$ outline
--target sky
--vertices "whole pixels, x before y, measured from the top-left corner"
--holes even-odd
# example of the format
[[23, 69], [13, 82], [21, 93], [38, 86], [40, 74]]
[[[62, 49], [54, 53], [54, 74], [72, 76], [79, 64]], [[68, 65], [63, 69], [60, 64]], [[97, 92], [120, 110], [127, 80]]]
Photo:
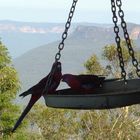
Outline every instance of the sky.
[[[14, 20], [18, 21], [37, 22], [65, 22], [67, 18], [71, 4], [73, 0], [0, 0], [0, 20]], [[112, 18], [110, 7], [110, 1], [112, 0], [79, 0], [77, 4], [77, 5], [74, 18], [74, 22], [84, 22], [105, 23], [111, 23], [112, 21], [111, 16]], [[122, 0], [123, 4], [123, 8], [125, 13], [125, 17], [126, 17], [128, 22], [131, 22], [140, 23], [140, 0]]]

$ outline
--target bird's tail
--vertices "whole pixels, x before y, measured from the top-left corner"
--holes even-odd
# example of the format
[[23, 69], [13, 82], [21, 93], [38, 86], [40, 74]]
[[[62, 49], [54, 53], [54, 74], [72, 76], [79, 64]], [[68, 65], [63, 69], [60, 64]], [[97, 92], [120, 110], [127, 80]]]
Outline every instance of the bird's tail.
[[13, 133], [21, 123], [24, 118], [31, 109], [32, 107], [39, 98], [37, 99], [36, 97], [36, 100], [32, 100], [32, 96], [27, 106], [19, 118], [14, 126], [14, 128], [12, 130]]

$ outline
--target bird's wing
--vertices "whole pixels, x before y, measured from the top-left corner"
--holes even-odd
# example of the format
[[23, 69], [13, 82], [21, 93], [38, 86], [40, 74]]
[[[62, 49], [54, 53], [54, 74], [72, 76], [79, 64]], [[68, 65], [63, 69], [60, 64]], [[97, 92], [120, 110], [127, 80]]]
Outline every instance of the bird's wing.
[[41, 92], [42, 92], [44, 88], [47, 81], [47, 77], [46, 77], [41, 80], [35, 85], [26, 91], [22, 93], [18, 96], [23, 97], [24, 97], [30, 94], [35, 94], [40, 91]]
[[95, 83], [105, 79], [105, 77], [99, 77], [96, 75], [79, 75], [76, 77], [80, 80], [78, 81], [82, 81], [80, 82], [84, 84], [89, 83], [94, 83], [95, 81]]

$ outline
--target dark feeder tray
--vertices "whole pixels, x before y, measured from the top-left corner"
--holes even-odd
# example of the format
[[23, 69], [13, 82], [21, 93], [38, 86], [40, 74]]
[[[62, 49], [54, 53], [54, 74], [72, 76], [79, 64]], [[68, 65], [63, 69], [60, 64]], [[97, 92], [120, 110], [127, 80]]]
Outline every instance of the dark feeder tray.
[[54, 94], [49, 94], [44, 97], [45, 99], [46, 105], [49, 107], [57, 108], [74, 109], [107, 109], [118, 108], [132, 105], [136, 104], [140, 104], [140, 79], [131, 79], [133, 80], [128, 80], [128, 82], [126, 85], [123, 80], [121, 81], [113, 81], [105, 80], [105, 83], [104, 81], [103, 86], [95, 90], [88, 92], [83, 92], [70, 89], [64, 89], [56, 91]]

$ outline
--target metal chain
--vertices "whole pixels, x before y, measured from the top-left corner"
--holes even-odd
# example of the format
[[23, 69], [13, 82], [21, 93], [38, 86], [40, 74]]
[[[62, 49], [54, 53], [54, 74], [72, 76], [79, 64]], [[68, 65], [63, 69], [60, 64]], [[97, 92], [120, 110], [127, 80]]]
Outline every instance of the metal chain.
[[56, 61], [60, 60], [61, 56], [61, 51], [63, 50], [64, 46], [64, 42], [68, 35], [68, 31], [71, 25], [72, 18], [74, 14], [75, 8], [78, 1], [79, 0], [73, 0], [72, 6], [71, 6], [69, 14], [67, 21], [65, 25], [65, 29], [63, 33], [62, 34], [62, 40], [59, 44], [58, 49], [59, 49], [55, 56], [55, 61]]
[[[60, 60], [61, 56], [61, 52], [64, 48], [64, 42], [66, 39], [68, 35], [68, 31], [71, 25], [72, 18], [74, 14], [75, 8], [78, 1], [79, 0], [73, 0], [72, 6], [71, 6], [69, 14], [67, 21], [65, 25], [65, 29], [63, 33], [62, 34], [62, 40], [59, 44], [58, 47], [58, 51], [55, 56], [55, 63], [54, 64], [58, 62]], [[55, 72], [57, 67], [56, 67], [52, 69], [51, 70], [49, 74], [48, 79], [46, 83], [45, 87], [42, 93], [42, 94], [46, 94], [47, 95], [49, 87], [51, 86], [53, 76]]]
[[128, 31], [127, 30], [127, 25], [124, 19], [124, 13], [122, 9], [122, 1], [120, 0], [116, 0], [116, 4], [119, 9], [118, 14], [121, 20], [121, 26], [123, 30], [124, 34], [124, 36], [128, 49], [130, 55], [132, 59], [132, 63], [133, 65], [136, 69], [137, 76], [140, 77], [140, 71], [139, 64], [135, 56], [135, 53], [132, 46]]
[[117, 49], [119, 60], [121, 71], [121, 75], [125, 82], [126, 84], [126, 72], [124, 68], [124, 62], [122, 53], [121, 42], [120, 44], [121, 40], [121, 39], [119, 35], [119, 28], [117, 24], [118, 22], [118, 18], [116, 14], [116, 5], [114, 0], [111, 0], [111, 8], [113, 15], [112, 19], [114, 24], [114, 31], [116, 35], [115, 40], [117, 45]]

